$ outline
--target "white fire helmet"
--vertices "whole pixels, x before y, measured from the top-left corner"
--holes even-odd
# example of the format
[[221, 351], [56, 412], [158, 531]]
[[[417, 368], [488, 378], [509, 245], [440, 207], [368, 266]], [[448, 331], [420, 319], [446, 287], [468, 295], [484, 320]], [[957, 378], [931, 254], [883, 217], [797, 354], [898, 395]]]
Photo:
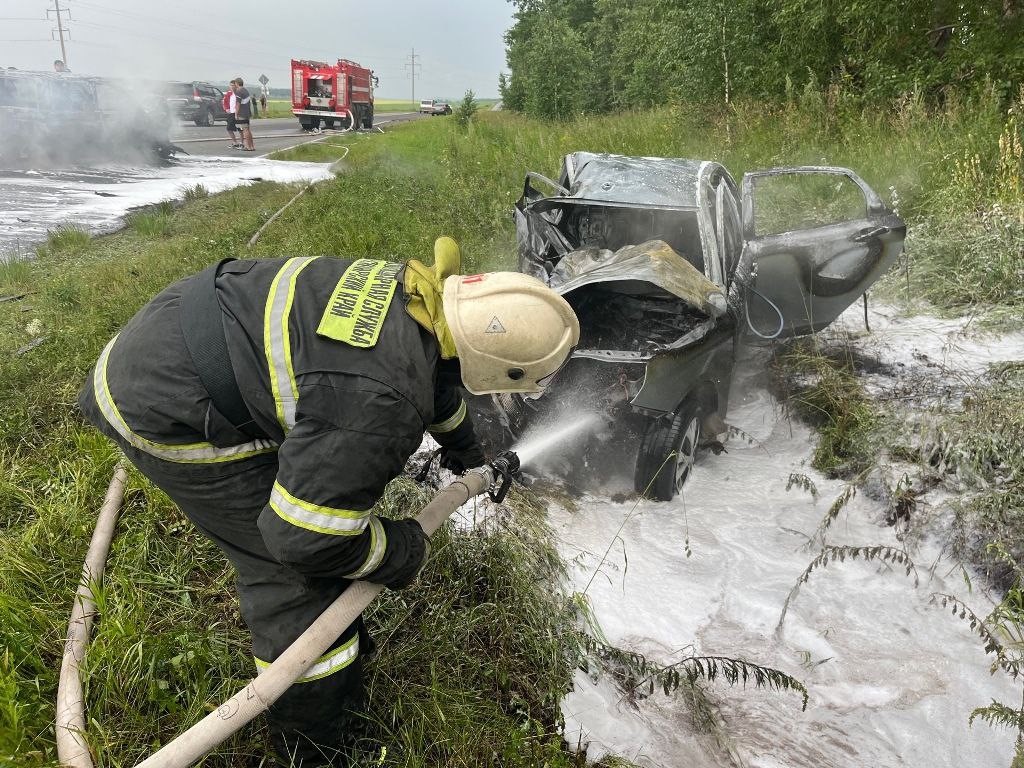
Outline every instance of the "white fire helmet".
[[579, 340], [580, 331], [577, 317], [568, 302], [534, 277], [514, 272], [497, 272], [466, 276], [452, 276], [445, 279], [443, 296], [444, 312], [459, 357], [463, 382], [467, 390], [475, 394], [508, 392], [540, 393], [566, 361]]

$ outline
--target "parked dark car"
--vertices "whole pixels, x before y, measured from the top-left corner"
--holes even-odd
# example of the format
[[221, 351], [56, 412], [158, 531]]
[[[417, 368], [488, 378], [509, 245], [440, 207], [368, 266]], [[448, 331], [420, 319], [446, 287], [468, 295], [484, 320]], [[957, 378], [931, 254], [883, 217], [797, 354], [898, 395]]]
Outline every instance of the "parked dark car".
[[502, 426], [516, 437], [532, 425], [597, 407], [606, 415], [610, 431], [597, 442], [615, 445], [621, 466], [623, 445], [635, 452], [634, 483], [636, 491], [664, 501], [673, 498], [687, 478], [702, 438], [723, 433], [736, 345], [798, 336], [824, 329], [882, 275], [902, 251], [906, 226], [852, 170], [836, 167], [781, 168], [745, 174], [740, 189], [725, 168], [716, 162], [575, 152], [566, 156], [557, 182], [529, 172], [515, 211], [520, 271], [538, 277], [568, 300], [580, 318], [581, 339], [569, 362], [541, 397], [493, 396]]
[[165, 97], [168, 109], [172, 115], [186, 121], [191, 121], [197, 126], [212, 126], [216, 120], [227, 120], [227, 114], [223, 107], [224, 90], [203, 82], [177, 82], [168, 84]]

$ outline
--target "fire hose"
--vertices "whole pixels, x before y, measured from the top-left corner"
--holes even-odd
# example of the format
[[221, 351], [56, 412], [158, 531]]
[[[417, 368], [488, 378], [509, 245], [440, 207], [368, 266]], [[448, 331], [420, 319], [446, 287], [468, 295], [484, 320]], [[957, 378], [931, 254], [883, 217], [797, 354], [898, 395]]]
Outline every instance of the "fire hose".
[[[318, 659], [384, 588], [380, 585], [358, 580], [344, 591], [282, 655], [237, 693], [200, 721], [136, 766], [140, 768], [187, 768], [268, 708]], [[119, 466], [110, 484], [90, 546], [72, 614], [59, 682], [56, 730], [60, 764], [74, 768], [95, 768], [85, 737], [84, 701], [79, 668], [84, 660], [90, 625], [95, 612], [93, 589], [101, 578], [126, 480], [125, 467]], [[519, 470], [519, 458], [510, 451], [502, 454], [489, 465], [471, 470], [438, 492], [415, 518], [430, 537], [450, 515], [464, 503], [486, 491], [495, 502], [502, 501]]]

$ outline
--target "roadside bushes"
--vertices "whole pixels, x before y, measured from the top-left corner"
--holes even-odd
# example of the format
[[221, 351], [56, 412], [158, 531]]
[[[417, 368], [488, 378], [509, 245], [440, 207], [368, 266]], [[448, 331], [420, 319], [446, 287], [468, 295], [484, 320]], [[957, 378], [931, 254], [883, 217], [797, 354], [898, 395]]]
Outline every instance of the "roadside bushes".
[[1024, 131], [1024, 92], [1023, 88], [1006, 116], [998, 136], [972, 137], [972, 141], [944, 164], [946, 171], [944, 181], [924, 193], [933, 215], [912, 224], [908, 233], [908, 249], [914, 256], [913, 267], [917, 272], [914, 283], [924, 298], [938, 304], [958, 308], [980, 305], [1024, 306]]
[[472, 90], [467, 90], [462, 100], [455, 110], [455, 116], [457, 124], [464, 128], [469, 125], [479, 108], [479, 105]]

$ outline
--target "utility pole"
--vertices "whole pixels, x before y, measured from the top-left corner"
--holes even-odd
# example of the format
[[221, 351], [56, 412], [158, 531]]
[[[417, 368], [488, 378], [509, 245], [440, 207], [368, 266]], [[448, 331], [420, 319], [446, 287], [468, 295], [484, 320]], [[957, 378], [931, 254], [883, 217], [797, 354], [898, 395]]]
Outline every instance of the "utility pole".
[[417, 60], [422, 57], [415, 54], [415, 49], [413, 47], [408, 61], [404, 67], [411, 72], [410, 73], [412, 84], [412, 98], [413, 108], [416, 108], [415, 89], [415, 81], [417, 74], [417, 70], [416, 68], [420, 66]]
[[62, 9], [60, 5], [60, 0], [53, 0], [54, 4], [54, 9], [47, 9], [47, 16], [52, 12], [56, 13], [57, 29], [59, 36], [61, 51], [61, 58], [66, 68], [68, 65], [68, 60], [66, 52], [65, 35], [64, 20], [63, 22], [62, 12], [67, 12], [70, 19], [70, 13], [66, 8]]

